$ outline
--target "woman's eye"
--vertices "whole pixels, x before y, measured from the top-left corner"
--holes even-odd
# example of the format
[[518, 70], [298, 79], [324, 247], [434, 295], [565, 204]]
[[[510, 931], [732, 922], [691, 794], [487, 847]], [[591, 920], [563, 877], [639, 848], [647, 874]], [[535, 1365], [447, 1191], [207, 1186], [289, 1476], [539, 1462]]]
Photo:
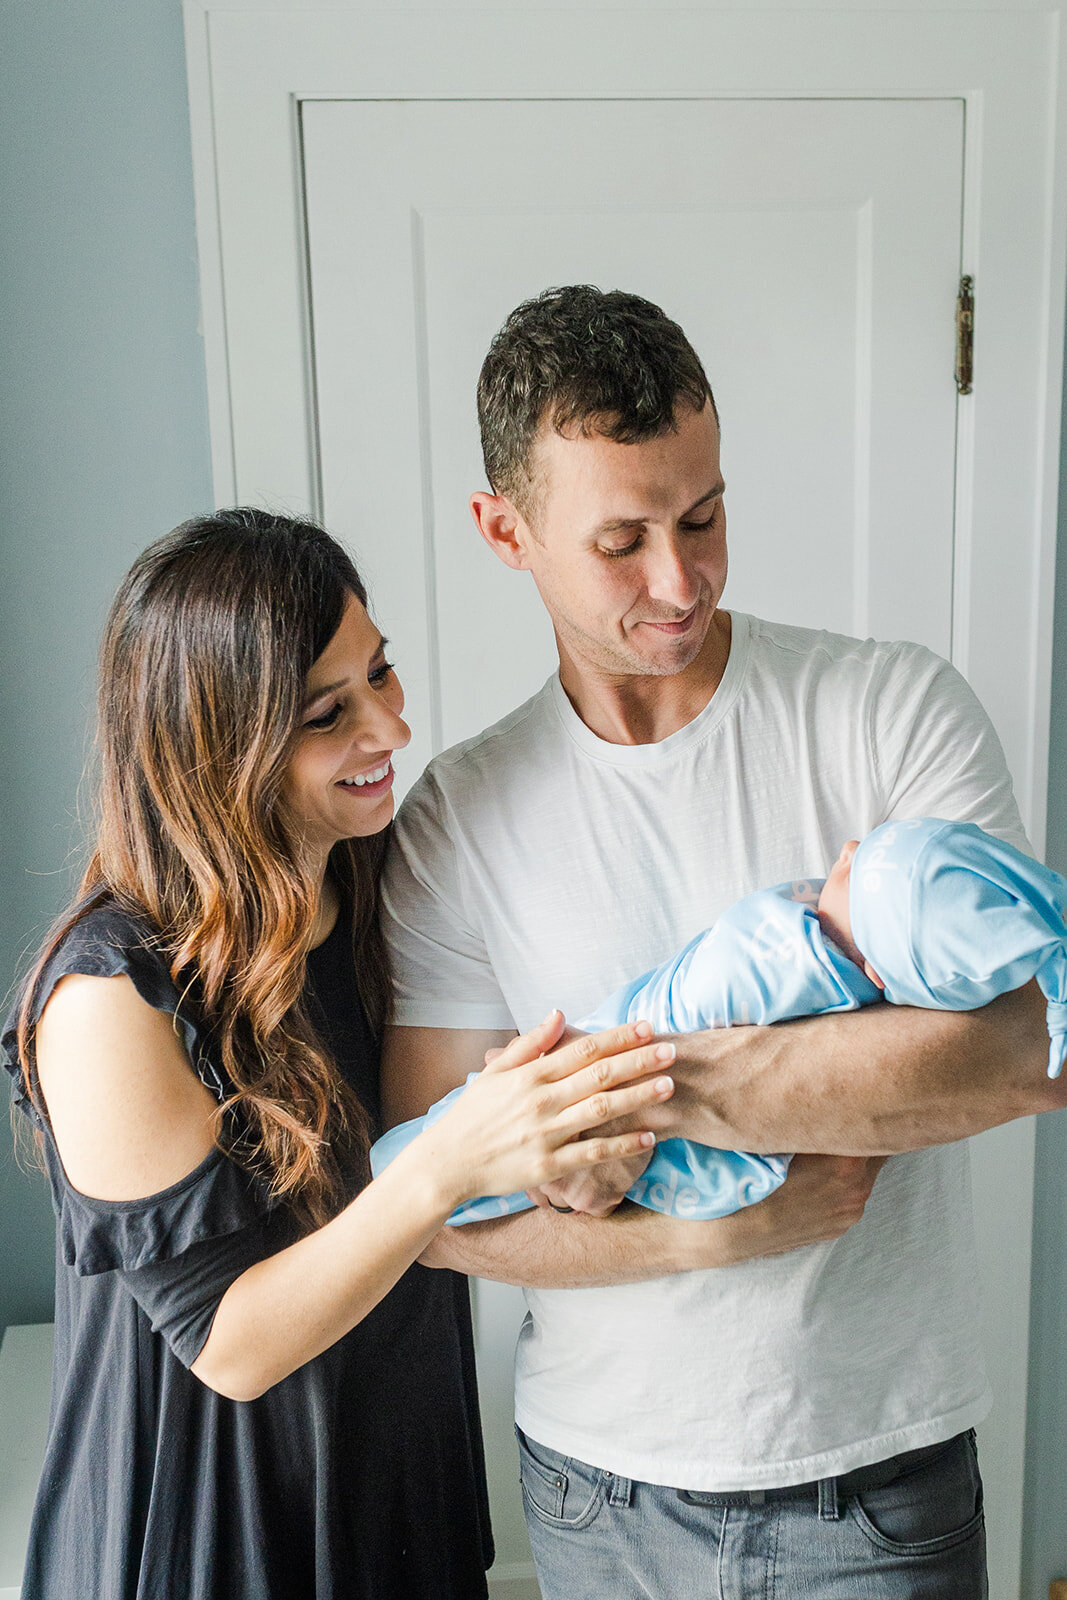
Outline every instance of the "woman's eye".
[[640, 538], [637, 538], [628, 545], [620, 547], [608, 547], [602, 549], [602, 553], [606, 556], [613, 559], [627, 556], [635, 552], [639, 547], [641, 542]]
[[687, 532], [702, 532], [710, 530], [716, 521], [716, 513], [712, 513], [706, 520], [699, 522], [692, 521], [681, 524], [682, 528]]
[[393, 670], [394, 664], [387, 661], [368, 672], [368, 681], [377, 688], [384, 684]]
[[338, 719], [342, 709], [340, 703], [336, 703], [329, 711], [321, 716], [309, 720], [303, 725], [307, 728], [318, 730], [328, 729], [334, 726]]

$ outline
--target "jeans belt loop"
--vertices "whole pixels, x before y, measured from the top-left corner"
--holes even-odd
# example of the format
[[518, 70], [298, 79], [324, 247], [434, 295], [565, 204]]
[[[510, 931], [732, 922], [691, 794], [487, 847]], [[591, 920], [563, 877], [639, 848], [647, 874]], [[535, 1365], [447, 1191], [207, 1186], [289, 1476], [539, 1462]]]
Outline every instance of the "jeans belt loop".
[[838, 1480], [835, 1476], [818, 1480], [818, 1516], [820, 1521], [833, 1521], [840, 1520], [841, 1514], [838, 1487]]
[[608, 1500], [609, 1505], [616, 1507], [628, 1507], [632, 1504], [633, 1496], [633, 1482], [628, 1478], [613, 1475]]

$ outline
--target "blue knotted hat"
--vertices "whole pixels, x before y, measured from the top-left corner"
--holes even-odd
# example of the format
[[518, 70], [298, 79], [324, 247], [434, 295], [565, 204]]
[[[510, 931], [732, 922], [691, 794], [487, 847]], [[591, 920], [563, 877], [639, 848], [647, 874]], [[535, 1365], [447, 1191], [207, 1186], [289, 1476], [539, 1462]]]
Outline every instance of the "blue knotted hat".
[[850, 881], [850, 917], [854, 942], [885, 985], [885, 998], [897, 1004], [956, 1010], [974, 1009], [1036, 977], [1046, 999], [1050, 1043], [1048, 1075], [1058, 1077], [1067, 1054], [1067, 879], [972, 824], [925, 818], [880, 825], [861, 842], [853, 860]]

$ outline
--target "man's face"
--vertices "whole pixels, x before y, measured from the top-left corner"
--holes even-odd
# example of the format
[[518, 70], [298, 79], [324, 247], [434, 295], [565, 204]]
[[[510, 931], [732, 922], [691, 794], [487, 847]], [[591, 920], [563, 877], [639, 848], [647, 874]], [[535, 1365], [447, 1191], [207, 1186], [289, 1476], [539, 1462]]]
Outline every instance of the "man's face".
[[676, 416], [677, 430], [636, 444], [618, 444], [598, 434], [562, 436], [544, 425], [535, 441], [532, 464], [536, 498], [516, 533], [524, 558], [554, 623], [561, 650], [578, 663], [612, 675], [666, 676], [683, 671], [699, 656], [726, 581], [727, 556], [718, 427], [710, 403], [699, 412], [682, 403]]

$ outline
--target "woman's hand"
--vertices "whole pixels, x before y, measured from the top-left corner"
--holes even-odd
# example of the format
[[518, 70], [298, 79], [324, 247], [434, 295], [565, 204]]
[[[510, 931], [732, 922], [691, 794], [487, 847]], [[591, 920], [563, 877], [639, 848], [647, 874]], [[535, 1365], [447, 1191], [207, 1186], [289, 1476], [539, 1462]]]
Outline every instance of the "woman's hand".
[[590, 1167], [650, 1152], [655, 1136], [644, 1130], [583, 1138], [602, 1124], [624, 1116], [641, 1120], [641, 1110], [670, 1098], [674, 1080], [661, 1074], [674, 1057], [674, 1045], [650, 1042], [653, 1031], [647, 1023], [628, 1024], [594, 1035], [581, 1035], [555, 1050], [565, 1024], [560, 1012], [553, 1012], [543, 1023], [498, 1052], [447, 1113], [420, 1134], [410, 1149], [418, 1147], [423, 1165], [433, 1165], [451, 1208], [472, 1197], [541, 1187]]

